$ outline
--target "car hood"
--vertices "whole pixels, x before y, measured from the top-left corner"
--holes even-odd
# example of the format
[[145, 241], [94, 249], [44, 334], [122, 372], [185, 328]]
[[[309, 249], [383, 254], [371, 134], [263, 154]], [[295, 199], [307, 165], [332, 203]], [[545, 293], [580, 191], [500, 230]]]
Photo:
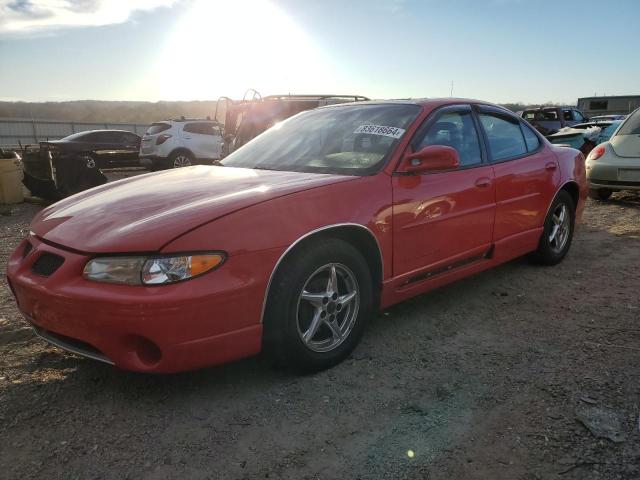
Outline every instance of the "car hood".
[[210, 166], [196, 166], [133, 177], [89, 190], [63, 200], [41, 211], [33, 220], [31, 230], [42, 239], [75, 250], [88, 253], [156, 252], [173, 239], [203, 224], [243, 208], [291, 193], [343, 181], [352, 180], [356, 177], [338, 175], [272, 171]]

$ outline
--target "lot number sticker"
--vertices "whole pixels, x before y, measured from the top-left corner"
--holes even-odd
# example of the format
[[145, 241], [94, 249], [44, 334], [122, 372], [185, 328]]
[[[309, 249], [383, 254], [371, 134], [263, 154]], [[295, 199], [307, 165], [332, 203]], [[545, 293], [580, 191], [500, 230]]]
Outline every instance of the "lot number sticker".
[[405, 133], [405, 129], [394, 127], [389, 126], [375, 125], [366, 124], [360, 126], [355, 130], [354, 134], [371, 134], [376, 135], [385, 136], [397, 139], [401, 137]]

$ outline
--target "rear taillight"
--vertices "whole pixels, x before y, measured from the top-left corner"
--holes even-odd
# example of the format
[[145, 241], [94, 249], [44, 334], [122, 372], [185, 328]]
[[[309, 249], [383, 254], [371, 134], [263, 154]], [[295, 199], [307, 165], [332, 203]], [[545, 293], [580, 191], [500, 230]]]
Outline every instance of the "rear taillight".
[[167, 140], [173, 136], [169, 134], [161, 134], [163, 135], [159, 135], [156, 140], [156, 145], [160, 145], [164, 143]]
[[601, 145], [600, 145], [591, 150], [591, 151], [587, 157], [587, 160], [596, 160], [604, 155], [605, 151], [606, 151], [605, 146]]

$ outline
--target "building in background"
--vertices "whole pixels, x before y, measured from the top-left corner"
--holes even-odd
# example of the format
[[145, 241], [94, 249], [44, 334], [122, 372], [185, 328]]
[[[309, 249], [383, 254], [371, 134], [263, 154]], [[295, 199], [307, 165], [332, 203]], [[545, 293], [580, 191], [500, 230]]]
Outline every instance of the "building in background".
[[577, 106], [586, 116], [590, 117], [598, 115], [628, 114], [640, 107], [640, 95], [631, 95], [627, 96], [603, 96], [579, 98]]

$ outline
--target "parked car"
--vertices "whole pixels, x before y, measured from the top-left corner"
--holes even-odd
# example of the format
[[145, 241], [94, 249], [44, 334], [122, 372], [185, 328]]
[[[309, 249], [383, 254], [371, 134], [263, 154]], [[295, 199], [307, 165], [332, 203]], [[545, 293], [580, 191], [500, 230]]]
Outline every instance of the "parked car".
[[538, 131], [544, 135], [550, 135], [565, 127], [584, 122], [588, 120], [582, 113], [574, 107], [542, 107], [540, 108], [523, 110], [521, 116], [531, 123]]
[[575, 225], [582, 213], [587, 193], [583, 156], [577, 150], [554, 147], [524, 121], [502, 107], [475, 101], [451, 98], [414, 101], [362, 102], [325, 107], [300, 113], [276, 125], [221, 161], [221, 166], [201, 166], [129, 178], [76, 195], [44, 209], [34, 218], [28, 235], [8, 259], [7, 276], [20, 310], [42, 338], [68, 350], [126, 369], [147, 372], [169, 372], [199, 368], [257, 354], [262, 348], [279, 365], [306, 371], [328, 368], [344, 359], [357, 345], [372, 312], [529, 253], [546, 266], [561, 262], [569, 250]]
[[601, 144], [592, 150], [586, 160], [587, 177], [589, 184], [589, 194], [592, 198], [600, 200], [607, 200], [613, 192], [624, 190], [631, 190], [640, 191], [640, 109], [637, 109], [625, 119], [608, 141]]
[[551, 135], [546, 138], [552, 143], [557, 145], [568, 146], [580, 150], [586, 157], [595, 146], [608, 140], [619, 126], [622, 123], [619, 119], [614, 121], [586, 122], [581, 124], [577, 124], [570, 127], [566, 127]]
[[596, 116], [590, 117], [590, 121], [593, 122], [605, 122], [610, 121], [623, 120], [628, 116], [626, 115], [598, 115], [600, 116]]
[[177, 168], [199, 164], [212, 164], [213, 161], [221, 158], [222, 144], [222, 131], [220, 125], [217, 121], [180, 118], [180, 119], [153, 123], [143, 136], [140, 151], [140, 165], [150, 170], [157, 170], [169, 168]]
[[59, 140], [40, 142], [40, 149], [51, 152], [52, 158], [57, 159], [70, 158], [87, 162], [89, 168], [95, 167], [100, 168], [138, 166], [138, 156], [141, 140], [137, 134], [122, 130], [92, 130], [75, 133]]

